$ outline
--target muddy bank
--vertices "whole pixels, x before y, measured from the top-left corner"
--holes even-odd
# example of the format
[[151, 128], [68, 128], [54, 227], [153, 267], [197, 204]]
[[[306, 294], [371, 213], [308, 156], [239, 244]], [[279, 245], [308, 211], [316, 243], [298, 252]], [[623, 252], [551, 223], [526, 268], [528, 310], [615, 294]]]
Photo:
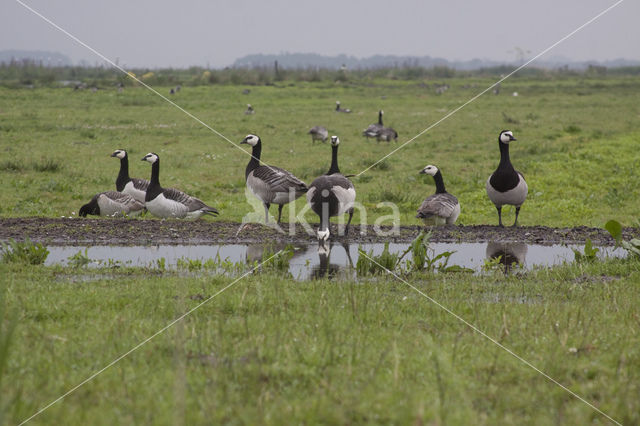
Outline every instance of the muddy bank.
[[[145, 245], [168, 244], [238, 244], [276, 242], [306, 243], [315, 241], [314, 237], [308, 234], [301, 225], [293, 226], [294, 233], [290, 233], [288, 224], [284, 224], [282, 232], [260, 224], [250, 224], [241, 229], [239, 223], [203, 220], [193, 221], [142, 219], [137, 220], [119, 219], [43, 218], [0, 218], [0, 241], [6, 241], [10, 239], [23, 240], [28, 237], [33, 241], [54, 245]], [[613, 245], [614, 241], [604, 229], [584, 227], [568, 228], [552, 228], [541, 226], [510, 228], [483, 225], [439, 227], [433, 231], [432, 242], [465, 242], [516, 241], [541, 244], [583, 244], [588, 237], [596, 245]], [[373, 226], [354, 226], [348, 238], [334, 237], [334, 241], [348, 241], [352, 243], [409, 242], [420, 232], [420, 226], [402, 226], [395, 234], [390, 227], [381, 227], [382, 234], [377, 233]], [[625, 238], [640, 237], [640, 229], [627, 227], [624, 231]], [[338, 233], [335, 224], [331, 230], [333, 237]]]

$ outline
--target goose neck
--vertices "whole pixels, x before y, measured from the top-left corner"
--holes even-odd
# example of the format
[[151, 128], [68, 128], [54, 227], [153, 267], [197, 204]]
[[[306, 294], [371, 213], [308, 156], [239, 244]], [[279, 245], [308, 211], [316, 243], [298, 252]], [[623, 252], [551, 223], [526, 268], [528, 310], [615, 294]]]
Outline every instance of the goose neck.
[[261, 142], [259, 141], [252, 149], [252, 157], [249, 162], [246, 169], [245, 176], [245, 180], [251, 172], [260, 166], [261, 148]]
[[332, 146], [332, 159], [330, 168], [328, 172], [327, 171], [327, 175], [330, 175], [336, 173], [340, 173], [340, 171], [338, 165], [338, 146], [336, 145], [337, 146]]
[[513, 167], [510, 161], [509, 148], [509, 144], [504, 144], [506, 143], [499, 142], [499, 145], [501, 157], [500, 162], [498, 168], [501, 169], [513, 168]]
[[159, 177], [159, 164], [160, 160], [158, 158], [152, 165], [152, 172], [151, 174], [150, 185], [155, 186], [160, 186]]
[[436, 185], [436, 192], [437, 194], [446, 193], [446, 191], [442, 175], [439, 169], [434, 176], [434, 180]]

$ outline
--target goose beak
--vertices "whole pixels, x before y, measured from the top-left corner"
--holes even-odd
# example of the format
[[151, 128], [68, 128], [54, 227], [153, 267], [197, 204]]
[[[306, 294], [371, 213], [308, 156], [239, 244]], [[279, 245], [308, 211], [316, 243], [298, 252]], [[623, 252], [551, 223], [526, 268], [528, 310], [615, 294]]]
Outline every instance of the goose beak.
[[509, 140], [513, 141], [517, 141], [518, 140], [514, 137], [510, 137], [512, 138]]
[[110, 153], [110, 157], [116, 157], [116, 153], [114, 151], [111, 155]]
[[420, 170], [419, 174], [426, 174], [425, 170], [423, 169], [421, 170]]

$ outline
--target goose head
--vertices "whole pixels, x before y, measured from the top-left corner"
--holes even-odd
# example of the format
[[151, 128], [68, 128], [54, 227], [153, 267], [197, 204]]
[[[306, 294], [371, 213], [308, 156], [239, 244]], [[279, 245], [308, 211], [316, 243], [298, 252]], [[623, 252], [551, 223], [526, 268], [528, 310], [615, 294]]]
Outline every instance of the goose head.
[[154, 153], [148, 153], [148, 154], [144, 156], [141, 160], [144, 161], [146, 161], [152, 164], [156, 163], [159, 159], [158, 155]]
[[318, 230], [317, 233], [318, 242], [319, 246], [319, 250], [322, 249], [328, 252], [329, 248], [329, 242], [330, 232], [328, 228], [325, 230]]
[[260, 142], [260, 138], [257, 136], [252, 134], [248, 134], [242, 141], [241, 144], [247, 144], [253, 147], [259, 144]]
[[431, 176], [435, 176], [438, 171], [438, 169], [436, 166], [432, 165], [427, 165], [426, 167], [422, 169], [419, 173], [422, 174], [427, 174]]
[[516, 141], [517, 140], [513, 135], [513, 133], [509, 130], [502, 130], [499, 136], [499, 140], [501, 143], [508, 144], [512, 141]]
[[332, 136], [331, 137], [331, 142], [330, 142], [332, 146], [338, 146], [340, 144], [340, 140], [339, 140], [338, 136], [334, 135]]
[[116, 149], [111, 155], [111, 157], [116, 157], [120, 159], [123, 159], [128, 156], [126, 151], [121, 149]]
[[88, 215], [100, 215], [100, 210], [98, 204], [92, 200], [92, 202], [86, 204], [81, 207], [79, 211], [79, 216], [81, 217], [85, 217]]

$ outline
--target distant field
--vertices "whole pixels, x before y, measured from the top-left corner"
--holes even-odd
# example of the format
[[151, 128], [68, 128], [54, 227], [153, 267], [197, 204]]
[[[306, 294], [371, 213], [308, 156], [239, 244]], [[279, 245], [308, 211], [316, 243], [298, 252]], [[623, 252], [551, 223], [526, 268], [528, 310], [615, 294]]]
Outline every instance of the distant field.
[[[631, 226], [637, 221], [640, 190], [640, 105], [637, 101], [640, 79], [631, 77], [569, 78], [535, 78], [513, 78], [503, 83], [498, 97], [489, 92], [404, 148], [380, 165], [354, 180], [359, 200], [366, 207], [368, 224], [391, 213], [390, 208], [376, 205], [387, 200], [399, 206], [401, 224], [417, 224], [414, 212], [424, 198], [435, 191], [432, 179], [416, 174], [427, 164], [435, 164], [442, 169], [448, 190], [459, 198], [462, 208], [459, 224], [497, 224], [496, 211], [485, 195], [484, 183], [499, 161], [497, 134], [504, 128], [512, 129], [518, 140], [511, 147], [512, 162], [527, 178], [530, 196], [520, 212], [522, 225], [574, 226], [581, 225], [600, 226], [610, 218]], [[244, 170], [249, 156], [143, 87], [127, 87], [121, 94], [112, 86], [95, 91], [66, 88], [0, 89], [0, 181], [0, 216], [71, 216], [97, 192], [113, 189], [119, 163], [108, 155], [117, 147], [129, 150], [132, 176], [149, 178], [150, 166], [138, 160], [150, 150], [161, 155], [161, 184], [177, 187], [220, 209], [222, 221], [239, 221], [252, 209], [245, 199]], [[358, 173], [400, 144], [408, 140], [496, 81], [474, 77], [418, 81], [375, 80], [368, 84], [286, 82], [279, 86], [212, 86], [186, 87], [171, 97], [167, 86], [156, 89], [237, 144], [250, 132], [263, 138], [263, 159], [270, 164], [286, 168], [308, 183], [328, 169], [331, 149], [323, 144], [312, 145], [307, 130], [318, 123], [341, 137], [340, 160], [343, 173]], [[364, 140], [360, 131], [377, 119], [378, 108], [385, 110], [384, 122], [400, 133], [398, 144]], [[334, 113], [335, 100], [354, 111], [350, 114]], [[448, 83], [451, 89], [438, 96], [433, 83]], [[247, 102], [254, 106], [256, 115], [244, 115]], [[513, 210], [505, 210], [505, 223], [513, 223]], [[298, 210], [304, 206], [304, 198], [297, 200]], [[318, 221], [309, 213], [309, 221]], [[362, 219], [356, 213], [355, 224]]]

